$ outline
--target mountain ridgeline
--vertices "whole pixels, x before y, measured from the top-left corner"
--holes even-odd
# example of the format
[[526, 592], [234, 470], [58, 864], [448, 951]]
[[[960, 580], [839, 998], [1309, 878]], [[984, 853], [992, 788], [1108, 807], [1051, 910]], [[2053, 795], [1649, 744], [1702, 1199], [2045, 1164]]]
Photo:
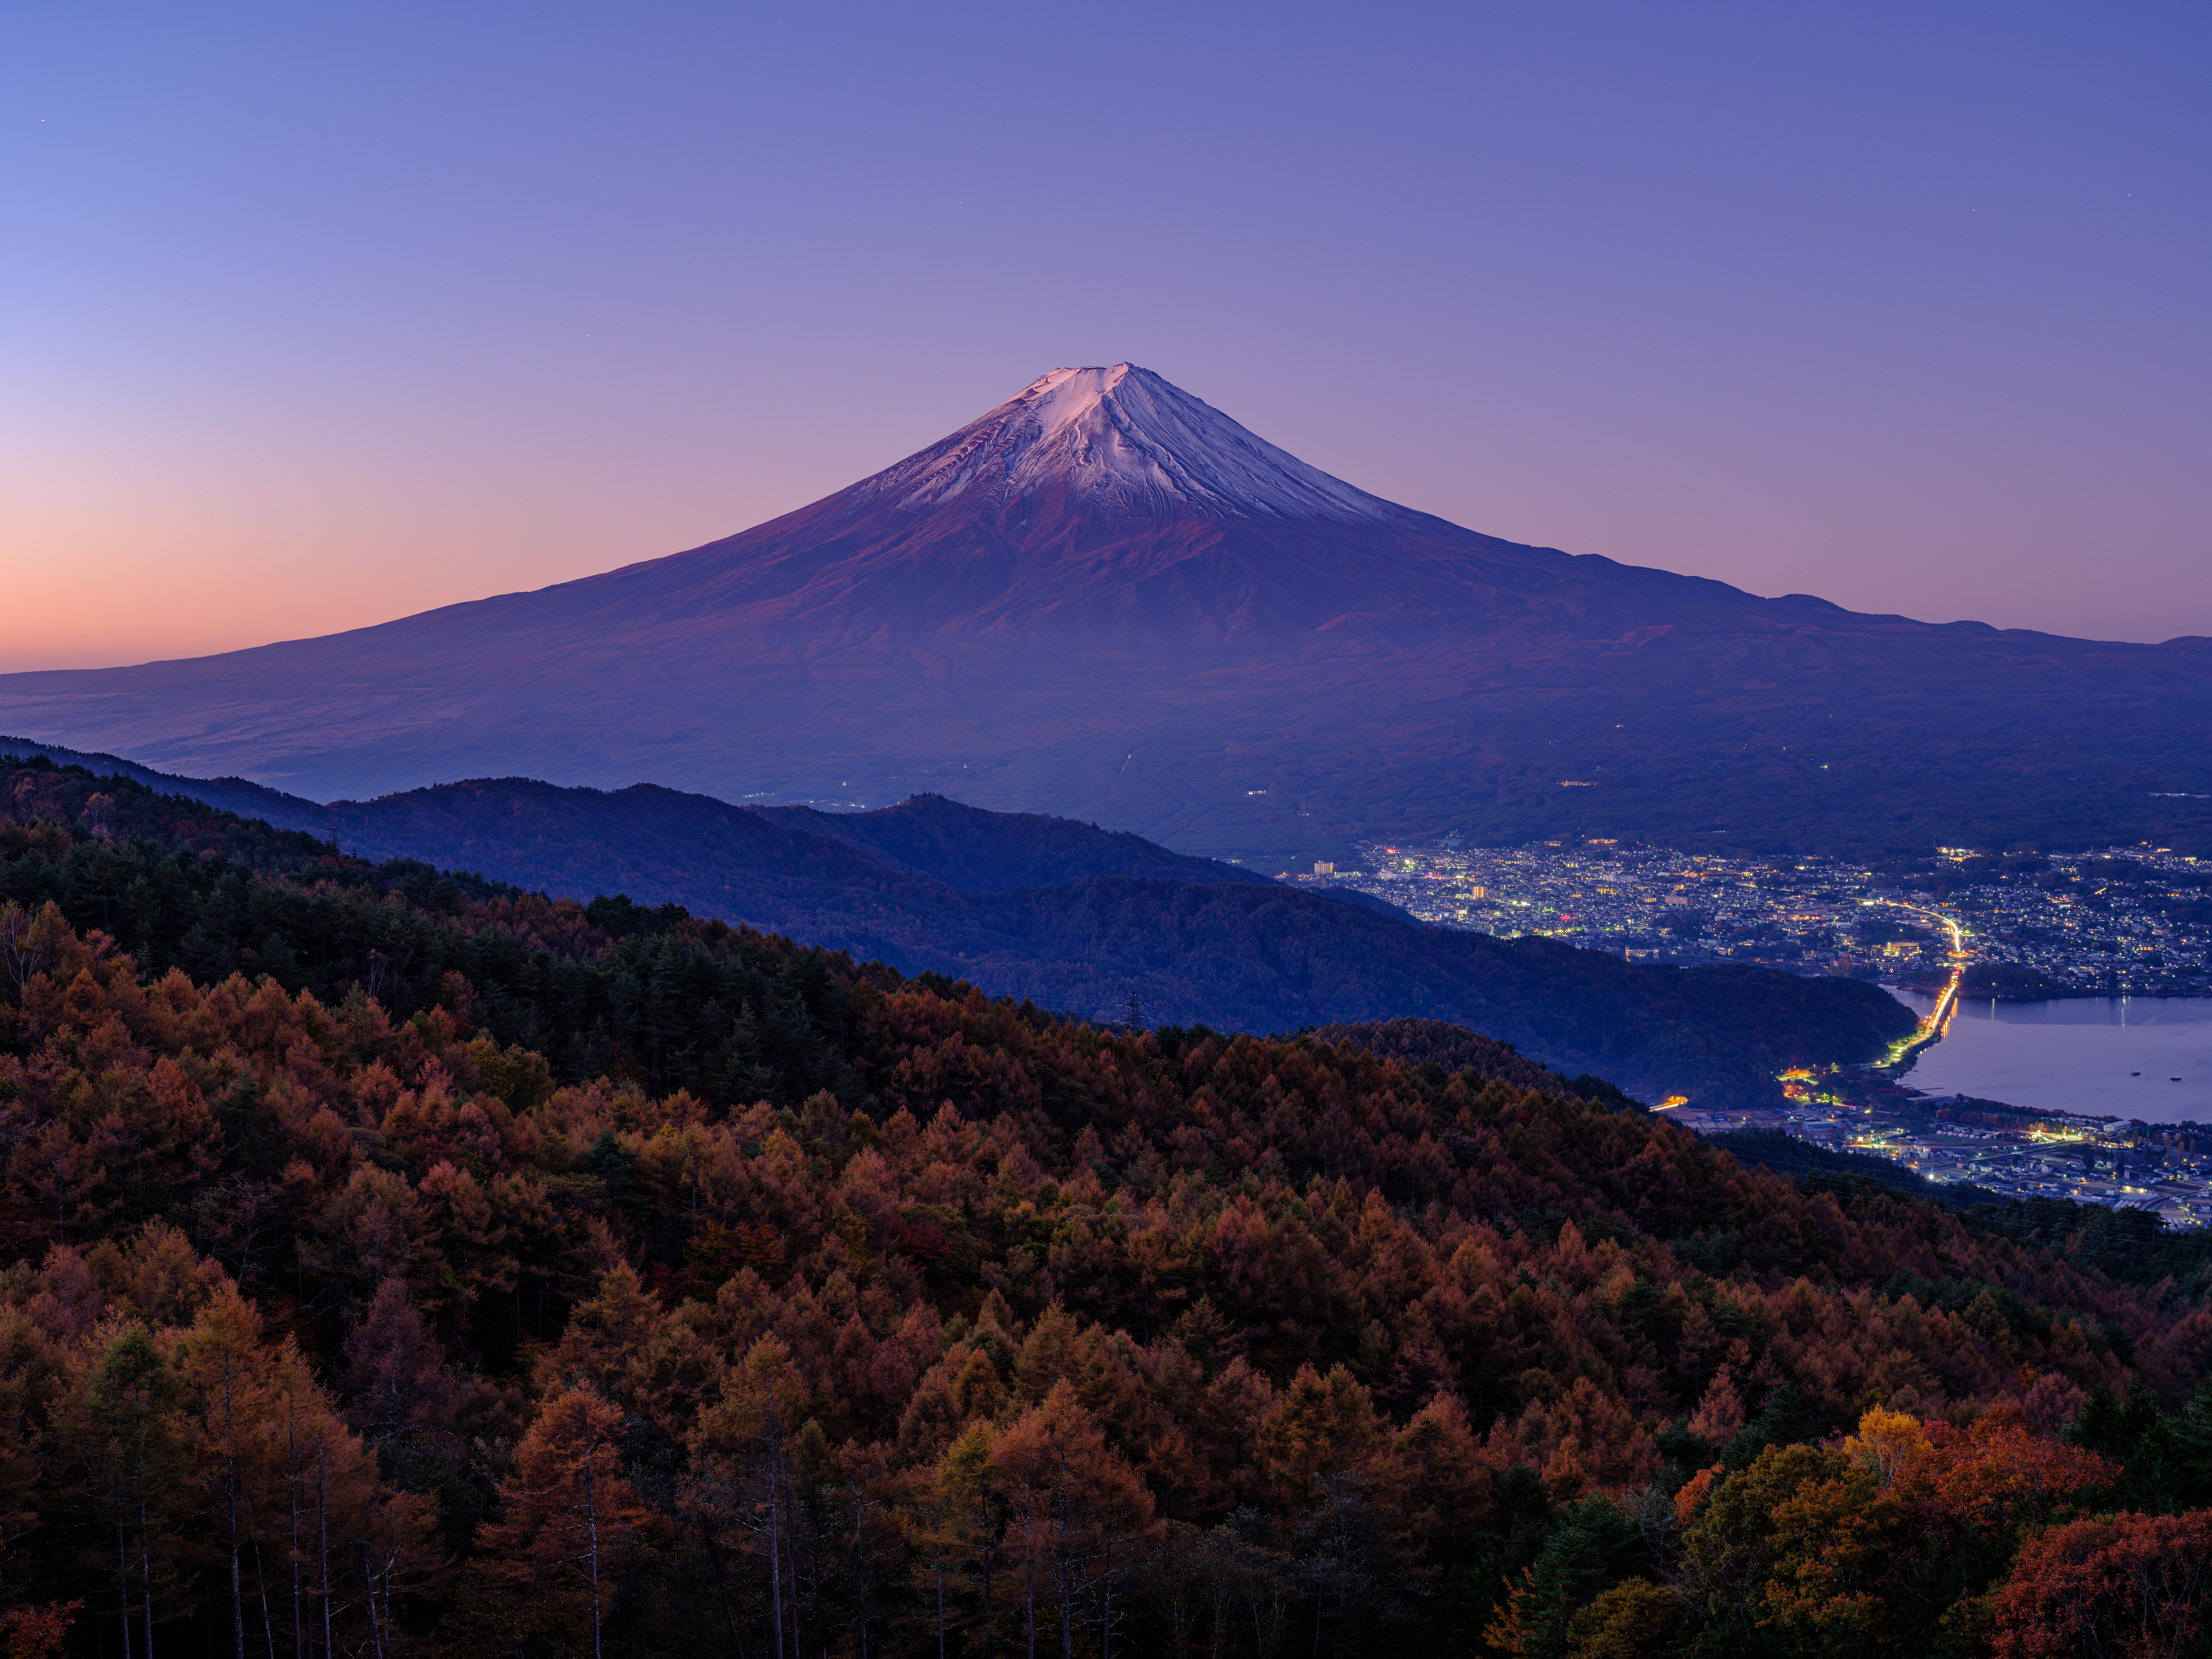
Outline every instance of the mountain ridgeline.
[[[643, 785], [609, 794], [514, 780], [451, 784], [370, 802], [268, 808], [317, 830], [283, 833], [122, 776], [102, 777], [39, 757], [20, 764], [11, 783], [17, 836], [45, 836], [59, 859], [25, 842], [5, 890], [25, 903], [56, 897], [73, 918], [107, 929], [154, 968], [180, 961], [198, 975], [257, 963], [288, 985], [331, 995], [380, 974], [406, 978], [434, 1001], [437, 975], [454, 968], [489, 1000], [484, 1020], [505, 1039], [549, 1048], [565, 1067], [607, 1063], [586, 1036], [606, 1010], [555, 1012], [529, 926], [466, 966], [447, 944], [400, 938], [375, 905], [394, 882], [419, 887], [436, 866], [476, 872], [453, 901], [520, 904], [539, 891], [591, 906], [571, 913], [623, 933], [632, 915], [682, 912], [681, 928], [737, 924], [1087, 1018], [1121, 1022], [1133, 997], [1146, 1024], [1262, 1031], [1414, 1016], [1479, 1030], [1566, 1076], [1595, 1074], [1644, 1098], [1765, 1099], [1786, 1066], [1869, 1059], [1913, 1025], [1910, 1011], [1871, 984], [1735, 966], [1679, 970], [1557, 944], [1442, 930], [1064, 820], [988, 813], [935, 797], [871, 813], [765, 812]], [[743, 999], [705, 995], [714, 1012], [678, 1045], [687, 1061], [655, 1077], [700, 1088]], [[254, 848], [218, 865], [198, 854], [210, 839]], [[335, 836], [356, 856], [339, 858], [320, 836]]]
[[809, 507], [688, 552], [341, 634], [188, 661], [0, 677], [0, 727], [197, 776], [233, 774], [313, 797], [380, 795], [458, 776], [530, 776], [610, 789], [641, 776], [720, 798], [881, 801], [929, 791], [1130, 830], [1182, 852], [1281, 860], [1340, 856], [1352, 838], [1462, 833], [1492, 845], [1574, 834], [1638, 837], [1703, 850], [1922, 851], [1929, 845], [2081, 847], [2143, 840], [2212, 854], [2212, 648], [2199, 638], [2131, 645], [1848, 611], [1808, 594], [1763, 599], [1714, 581], [1497, 539], [1379, 499], [1291, 456], [1154, 373], [1125, 364], [1055, 371], [940, 441]]

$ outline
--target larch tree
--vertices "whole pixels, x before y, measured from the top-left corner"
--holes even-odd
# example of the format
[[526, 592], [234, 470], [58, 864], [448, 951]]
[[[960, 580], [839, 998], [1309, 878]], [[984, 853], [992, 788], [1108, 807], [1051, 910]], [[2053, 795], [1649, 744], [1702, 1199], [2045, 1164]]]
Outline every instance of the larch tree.
[[495, 1572], [515, 1583], [580, 1595], [588, 1611], [593, 1659], [603, 1659], [603, 1628], [615, 1585], [613, 1568], [635, 1535], [653, 1518], [624, 1473], [621, 1455], [623, 1418], [618, 1409], [586, 1388], [561, 1390], [547, 1401], [516, 1450], [514, 1470], [501, 1486], [502, 1519], [479, 1530], [478, 1543]]
[[179, 1409], [179, 1378], [164, 1346], [143, 1323], [133, 1321], [121, 1323], [88, 1358], [66, 1413], [68, 1438], [74, 1442], [84, 1509], [114, 1543], [112, 1558], [124, 1659], [153, 1659], [157, 1597], [174, 1585], [180, 1502], [189, 1495], [192, 1478], [187, 1426]]
[[806, 1394], [783, 1341], [769, 1335], [756, 1341], [725, 1379], [720, 1401], [701, 1414], [689, 1441], [688, 1501], [716, 1539], [766, 1560], [771, 1630], [777, 1659], [791, 1659], [787, 1645], [787, 1622], [796, 1646], [797, 1588], [792, 1566], [798, 1477], [793, 1442], [805, 1418]]
[[1099, 1425], [1063, 1376], [1041, 1403], [1024, 1413], [996, 1440], [989, 1470], [1006, 1514], [1004, 1545], [1023, 1574], [1026, 1655], [1034, 1659], [1039, 1625], [1036, 1595], [1041, 1587], [1048, 1595], [1063, 1659], [1073, 1659], [1082, 1626], [1096, 1627], [1100, 1659], [1111, 1659], [1114, 1632], [1126, 1614], [1116, 1598], [1131, 1571], [1137, 1544], [1154, 1529], [1152, 1496], [1127, 1463], [1108, 1447]]

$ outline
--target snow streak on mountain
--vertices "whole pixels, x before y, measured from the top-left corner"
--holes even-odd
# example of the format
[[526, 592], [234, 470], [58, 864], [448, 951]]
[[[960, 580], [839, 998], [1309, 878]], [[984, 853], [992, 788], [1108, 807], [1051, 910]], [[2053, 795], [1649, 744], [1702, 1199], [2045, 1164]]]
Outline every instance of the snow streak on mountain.
[[1127, 517], [1168, 517], [1179, 514], [1408, 525], [1420, 517], [1306, 465], [1151, 371], [1125, 362], [1111, 368], [1056, 368], [975, 422], [859, 486], [855, 499], [889, 500], [912, 512], [975, 496], [1000, 505], [1063, 491], [1076, 503], [1100, 513]]

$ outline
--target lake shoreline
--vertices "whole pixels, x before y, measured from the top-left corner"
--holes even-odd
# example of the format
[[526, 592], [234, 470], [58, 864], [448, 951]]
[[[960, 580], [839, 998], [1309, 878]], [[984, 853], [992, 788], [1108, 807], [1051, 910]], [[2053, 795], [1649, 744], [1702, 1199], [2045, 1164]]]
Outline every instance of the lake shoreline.
[[[2212, 998], [2128, 994], [2010, 1001], [1986, 995], [1962, 997], [1941, 1039], [1923, 1050], [1897, 1081], [1925, 1096], [1963, 1095], [2033, 1111], [2136, 1120], [2148, 1123], [2212, 1122]], [[1936, 998], [1906, 983], [1884, 987], [1925, 1018]]]

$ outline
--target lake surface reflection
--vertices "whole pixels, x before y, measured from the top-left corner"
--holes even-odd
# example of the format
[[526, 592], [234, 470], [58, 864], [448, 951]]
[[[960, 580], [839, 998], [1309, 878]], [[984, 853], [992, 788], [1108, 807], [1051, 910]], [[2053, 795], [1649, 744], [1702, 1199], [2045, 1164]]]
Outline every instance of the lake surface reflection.
[[[2035, 1004], [1964, 1000], [1943, 1041], [1920, 1054], [1904, 1082], [1934, 1095], [1958, 1092], [2034, 1109], [2141, 1119], [2148, 1122], [2212, 1121], [2212, 998], [2136, 998], [2063, 999]], [[1924, 1018], [1935, 999], [1890, 987], [1892, 992]]]

